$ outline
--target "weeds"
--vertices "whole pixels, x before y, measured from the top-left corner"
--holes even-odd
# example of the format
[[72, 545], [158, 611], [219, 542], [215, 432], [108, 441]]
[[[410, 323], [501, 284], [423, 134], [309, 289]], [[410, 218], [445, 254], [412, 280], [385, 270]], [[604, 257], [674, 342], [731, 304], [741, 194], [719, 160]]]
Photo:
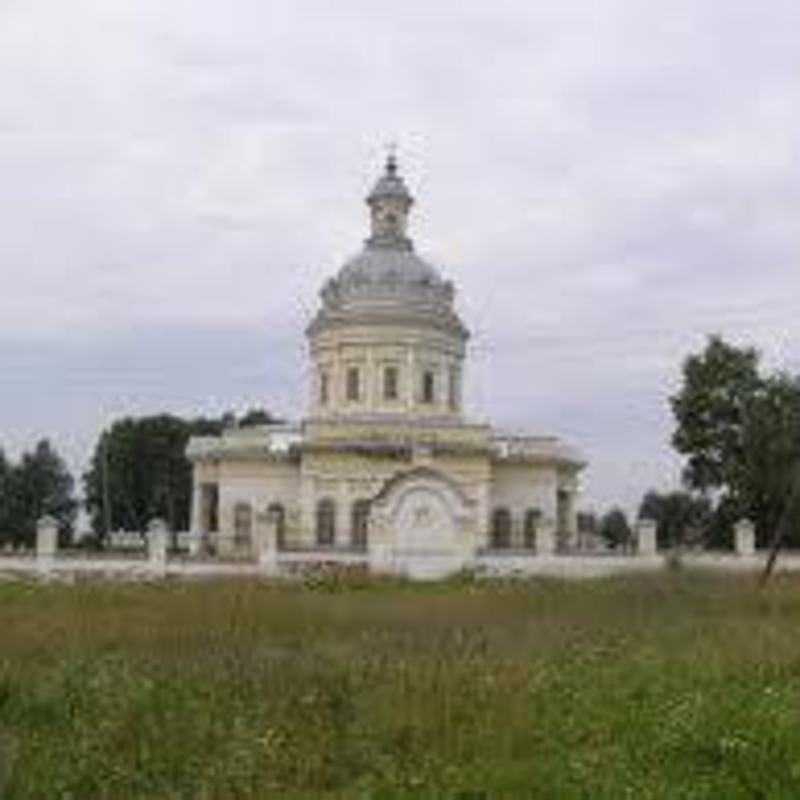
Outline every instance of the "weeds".
[[745, 579], [709, 577], [682, 571], [657, 577], [582, 582], [479, 582], [468, 576], [424, 586], [333, 572], [310, 577], [305, 586], [239, 582], [146, 585], [0, 586], [0, 776], [7, 798], [227, 798], [231, 797], [442, 798], [708, 798], [793, 797], [800, 794], [800, 642], [795, 634], [800, 618], [797, 580], [783, 579], [763, 594]]

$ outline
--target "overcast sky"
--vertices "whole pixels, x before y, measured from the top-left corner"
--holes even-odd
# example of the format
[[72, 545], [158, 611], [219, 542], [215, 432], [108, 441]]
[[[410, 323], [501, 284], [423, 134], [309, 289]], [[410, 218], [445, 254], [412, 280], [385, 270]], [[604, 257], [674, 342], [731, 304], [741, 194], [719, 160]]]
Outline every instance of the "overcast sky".
[[585, 474], [584, 506], [634, 505], [647, 487], [675, 488], [680, 465], [668, 446], [672, 424], [666, 397], [677, 387], [682, 359], [714, 331], [763, 350], [766, 365], [800, 372], [800, 7], [795, 0], [531, 0], [378, 2], [286, 0], [1, 0], [0, 9], [0, 245], [4, 278], [0, 295], [0, 444], [13, 456], [46, 434], [79, 472], [102, 426], [126, 413], [211, 413], [258, 404], [294, 418], [302, 414], [308, 371], [303, 330], [316, 305], [318, 289], [368, 234], [364, 196], [381, 168], [387, 142], [397, 140], [401, 170], [417, 199], [411, 226], [418, 250], [458, 284], [457, 306], [471, 330], [468, 390], [472, 415], [506, 427], [561, 434], [583, 449], [591, 465]]

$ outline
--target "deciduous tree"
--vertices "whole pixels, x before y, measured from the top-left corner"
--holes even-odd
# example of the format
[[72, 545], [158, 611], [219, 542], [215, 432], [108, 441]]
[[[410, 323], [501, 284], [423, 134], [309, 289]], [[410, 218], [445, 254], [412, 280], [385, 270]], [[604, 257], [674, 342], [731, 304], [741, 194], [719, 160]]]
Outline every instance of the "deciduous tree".
[[696, 496], [684, 491], [677, 491], [669, 493], [660, 493], [652, 489], [643, 496], [637, 517], [655, 520], [657, 524], [656, 533], [659, 548], [668, 548], [698, 541], [705, 542], [707, 530], [712, 514], [711, 501], [706, 497]]
[[[711, 336], [702, 353], [689, 356], [683, 364], [683, 385], [670, 401], [677, 425], [671, 440], [677, 451], [687, 457], [683, 478], [688, 487], [716, 499], [711, 527], [718, 531], [728, 529], [739, 517], [749, 517], [755, 523], [757, 540], [761, 545], [771, 540], [787, 503], [794, 466], [800, 457], [800, 388], [796, 380], [782, 374], [764, 376], [759, 373], [759, 354], [752, 348], [738, 348], [725, 342], [718, 336]], [[786, 533], [790, 541], [800, 542], [800, 534], [795, 523]]]
[[624, 549], [628, 547], [632, 539], [631, 530], [626, 515], [621, 509], [615, 507], [604, 514], [601, 518], [599, 525], [599, 533], [608, 543], [611, 547], [616, 548], [620, 547]]

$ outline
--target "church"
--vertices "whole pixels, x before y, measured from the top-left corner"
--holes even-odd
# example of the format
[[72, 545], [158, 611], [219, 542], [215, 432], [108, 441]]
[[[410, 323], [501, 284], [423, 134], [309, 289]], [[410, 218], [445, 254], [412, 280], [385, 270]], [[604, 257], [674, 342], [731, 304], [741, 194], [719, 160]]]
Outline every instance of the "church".
[[186, 452], [193, 465], [192, 530], [200, 535], [205, 548], [223, 558], [247, 558], [255, 555], [257, 519], [268, 519], [273, 529], [277, 564], [333, 562], [362, 564], [373, 572], [436, 576], [480, 565], [482, 558], [508, 555], [533, 559], [570, 549], [577, 535], [576, 498], [583, 461], [578, 452], [555, 436], [507, 435], [484, 423], [468, 420], [462, 411], [467, 329], [454, 306], [455, 286], [416, 253], [407, 228], [413, 201], [392, 154], [366, 200], [371, 227], [362, 249], [322, 286], [319, 308], [306, 332], [312, 368], [306, 417], [296, 423], [229, 429], [217, 437], [192, 437]]

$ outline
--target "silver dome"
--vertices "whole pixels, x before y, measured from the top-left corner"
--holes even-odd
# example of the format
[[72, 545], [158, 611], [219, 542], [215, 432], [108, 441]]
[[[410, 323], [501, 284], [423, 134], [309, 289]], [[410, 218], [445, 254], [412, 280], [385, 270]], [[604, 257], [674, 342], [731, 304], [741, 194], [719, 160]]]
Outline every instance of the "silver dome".
[[347, 261], [339, 271], [336, 280], [342, 289], [350, 285], [373, 284], [419, 284], [424, 286], [441, 285], [443, 281], [438, 271], [430, 264], [421, 258], [410, 248], [383, 247], [367, 245], [362, 251]]

